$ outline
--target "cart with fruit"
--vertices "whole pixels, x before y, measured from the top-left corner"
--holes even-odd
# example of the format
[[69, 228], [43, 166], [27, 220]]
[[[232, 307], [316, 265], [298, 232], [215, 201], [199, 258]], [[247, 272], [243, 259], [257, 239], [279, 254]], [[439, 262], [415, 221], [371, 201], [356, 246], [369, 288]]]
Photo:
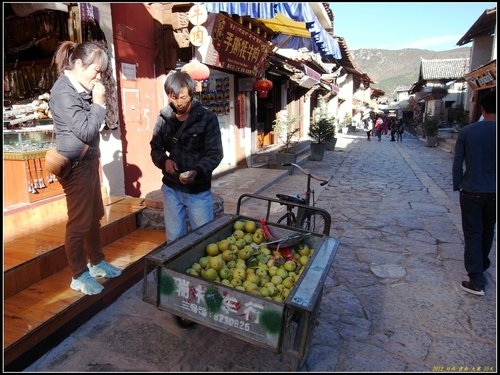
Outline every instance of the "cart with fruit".
[[321, 301], [323, 286], [339, 246], [339, 240], [329, 236], [331, 218], [327, 211], [317, 208], [307, 208], [315, 210], [315, 214], [323, 216], [326, 224], [321, 233], [311, 232], [273, 222], [273, 213], [282, 201], [252, 194], [244, 197], [259, 202], [266, 212], [264, 216], [257, 218], [244, 215], [241, 209], [242, 199], [240, 198], [236, 215], [226, 214], [178, 239], [171, 243], [160, 246], [146, 257], [143, 286], [143, 300], [184, 320], [206, 326], [267, 349], [290, 356], [297, 367], [306, 354]]

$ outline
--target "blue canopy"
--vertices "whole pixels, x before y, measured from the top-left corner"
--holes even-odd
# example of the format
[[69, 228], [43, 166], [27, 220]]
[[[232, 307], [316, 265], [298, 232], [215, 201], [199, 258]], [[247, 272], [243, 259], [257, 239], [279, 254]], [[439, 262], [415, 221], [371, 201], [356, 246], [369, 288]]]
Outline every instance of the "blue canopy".
[[310, 52], [319, 53], [322, 57], [340, 59], [342, 56], [338, 42], [322, 27], [309, 4], [305, 3], [251, 3], [211, 2], [205, 4], [207, 11], [213, 13], [225, 12], [229, 14], [236, 14], [258, 19], [272, 19], [279, 13], [292, 20], [296, 21], [305, 22], [307, 28], [311, 34], [311, 38], [292, 36], [282, 33], [279, 34], [271, 41], [281, 48], [288, 48], [297, 50], [300, 48], [307, 48]]

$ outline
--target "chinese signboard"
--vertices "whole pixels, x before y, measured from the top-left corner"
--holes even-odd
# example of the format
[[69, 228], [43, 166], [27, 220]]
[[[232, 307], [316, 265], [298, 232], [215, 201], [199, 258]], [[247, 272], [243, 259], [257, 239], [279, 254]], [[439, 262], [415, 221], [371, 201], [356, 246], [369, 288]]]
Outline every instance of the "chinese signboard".
[[191, 43], [195, 46], [200, 46], [208, 41], [208, 33], [205, 27], [203, 26], [194, 26], [190, 32], [189, 37]]
[[268, 43], [265, 38], [259, 36], [233, 20], [229, 17], [222, 14], [209, 14], [207, 23], [208, 34], [211, 35], [211, 39], [204, 47], [200, 47], [199, 51], [202, 55], [201, 60], [207, 64], [250, 76], [257, 77], [261, 75], [265, 67], [268, 48]]
[[276, 351], [280, 344], [281, 328], [283, 323], [284, 305], [273, 301], [243, 293], [237, 289], [226, 287], [220, 284], [214, 284], [165, 267], [161, 269], [160, 292], [160, 306], [169, 312], [194, 321], [201, 321], [208, 326], [233, 333], [234, 335], [253, 343], [272, 348]]
[[464, 77], [473, 90], [484, 89], [496, 86], [496, 61], [490, 63], [467, 74]]

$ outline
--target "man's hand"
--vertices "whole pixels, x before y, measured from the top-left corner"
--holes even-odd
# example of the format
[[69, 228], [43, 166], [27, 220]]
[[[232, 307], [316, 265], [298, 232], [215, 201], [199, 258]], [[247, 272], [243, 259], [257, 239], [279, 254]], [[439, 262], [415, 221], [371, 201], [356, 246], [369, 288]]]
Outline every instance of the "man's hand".
[[171, 160], [172, 159], [167, 159], [165, 162], [165, 171], [169, 174], [176, 174], [178, 173], [178, 169], [176, 164], [175, 161]]
[[191, 170], [186, 172], [181, 173], [179, 177], [179, 181], [183, 184], [189, 184], [193, 183], [197, 174], [197, 173], [195, 170]]

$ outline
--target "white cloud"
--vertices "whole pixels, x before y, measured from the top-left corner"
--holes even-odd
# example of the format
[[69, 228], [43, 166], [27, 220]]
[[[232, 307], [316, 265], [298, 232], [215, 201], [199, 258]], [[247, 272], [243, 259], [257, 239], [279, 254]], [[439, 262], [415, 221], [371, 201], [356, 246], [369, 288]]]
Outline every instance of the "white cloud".
[[419, 49], [423, 49], [437, 51], [443, 51], [452, 49], [457, 48], [461, 48], [455, 44], [461, 39], [462, 35], [447, 35], [443, 36], [429, 37], [426, 38], [418, 39], [414, 41], [407, 42], [397, 45], [392, 42], [388, 41], [383, 41], [382, 43], [376, 42], [370, 47], [359, 47], [355, 45], [352, 46], [348, 44], [349, 49], [358, 49], [362, 48], [369, 49], [380, 49], [395, 50], [411, 48]]
[[444, 50], [456, 48], [460, 47], [455, 44], [460, 40], [461, 36], [453, 35], [446, 35], [444, 36], [432, 37], [420, 39], [406, 44], [395, 49], [410, 48], [424, 49], [437, 50]]

